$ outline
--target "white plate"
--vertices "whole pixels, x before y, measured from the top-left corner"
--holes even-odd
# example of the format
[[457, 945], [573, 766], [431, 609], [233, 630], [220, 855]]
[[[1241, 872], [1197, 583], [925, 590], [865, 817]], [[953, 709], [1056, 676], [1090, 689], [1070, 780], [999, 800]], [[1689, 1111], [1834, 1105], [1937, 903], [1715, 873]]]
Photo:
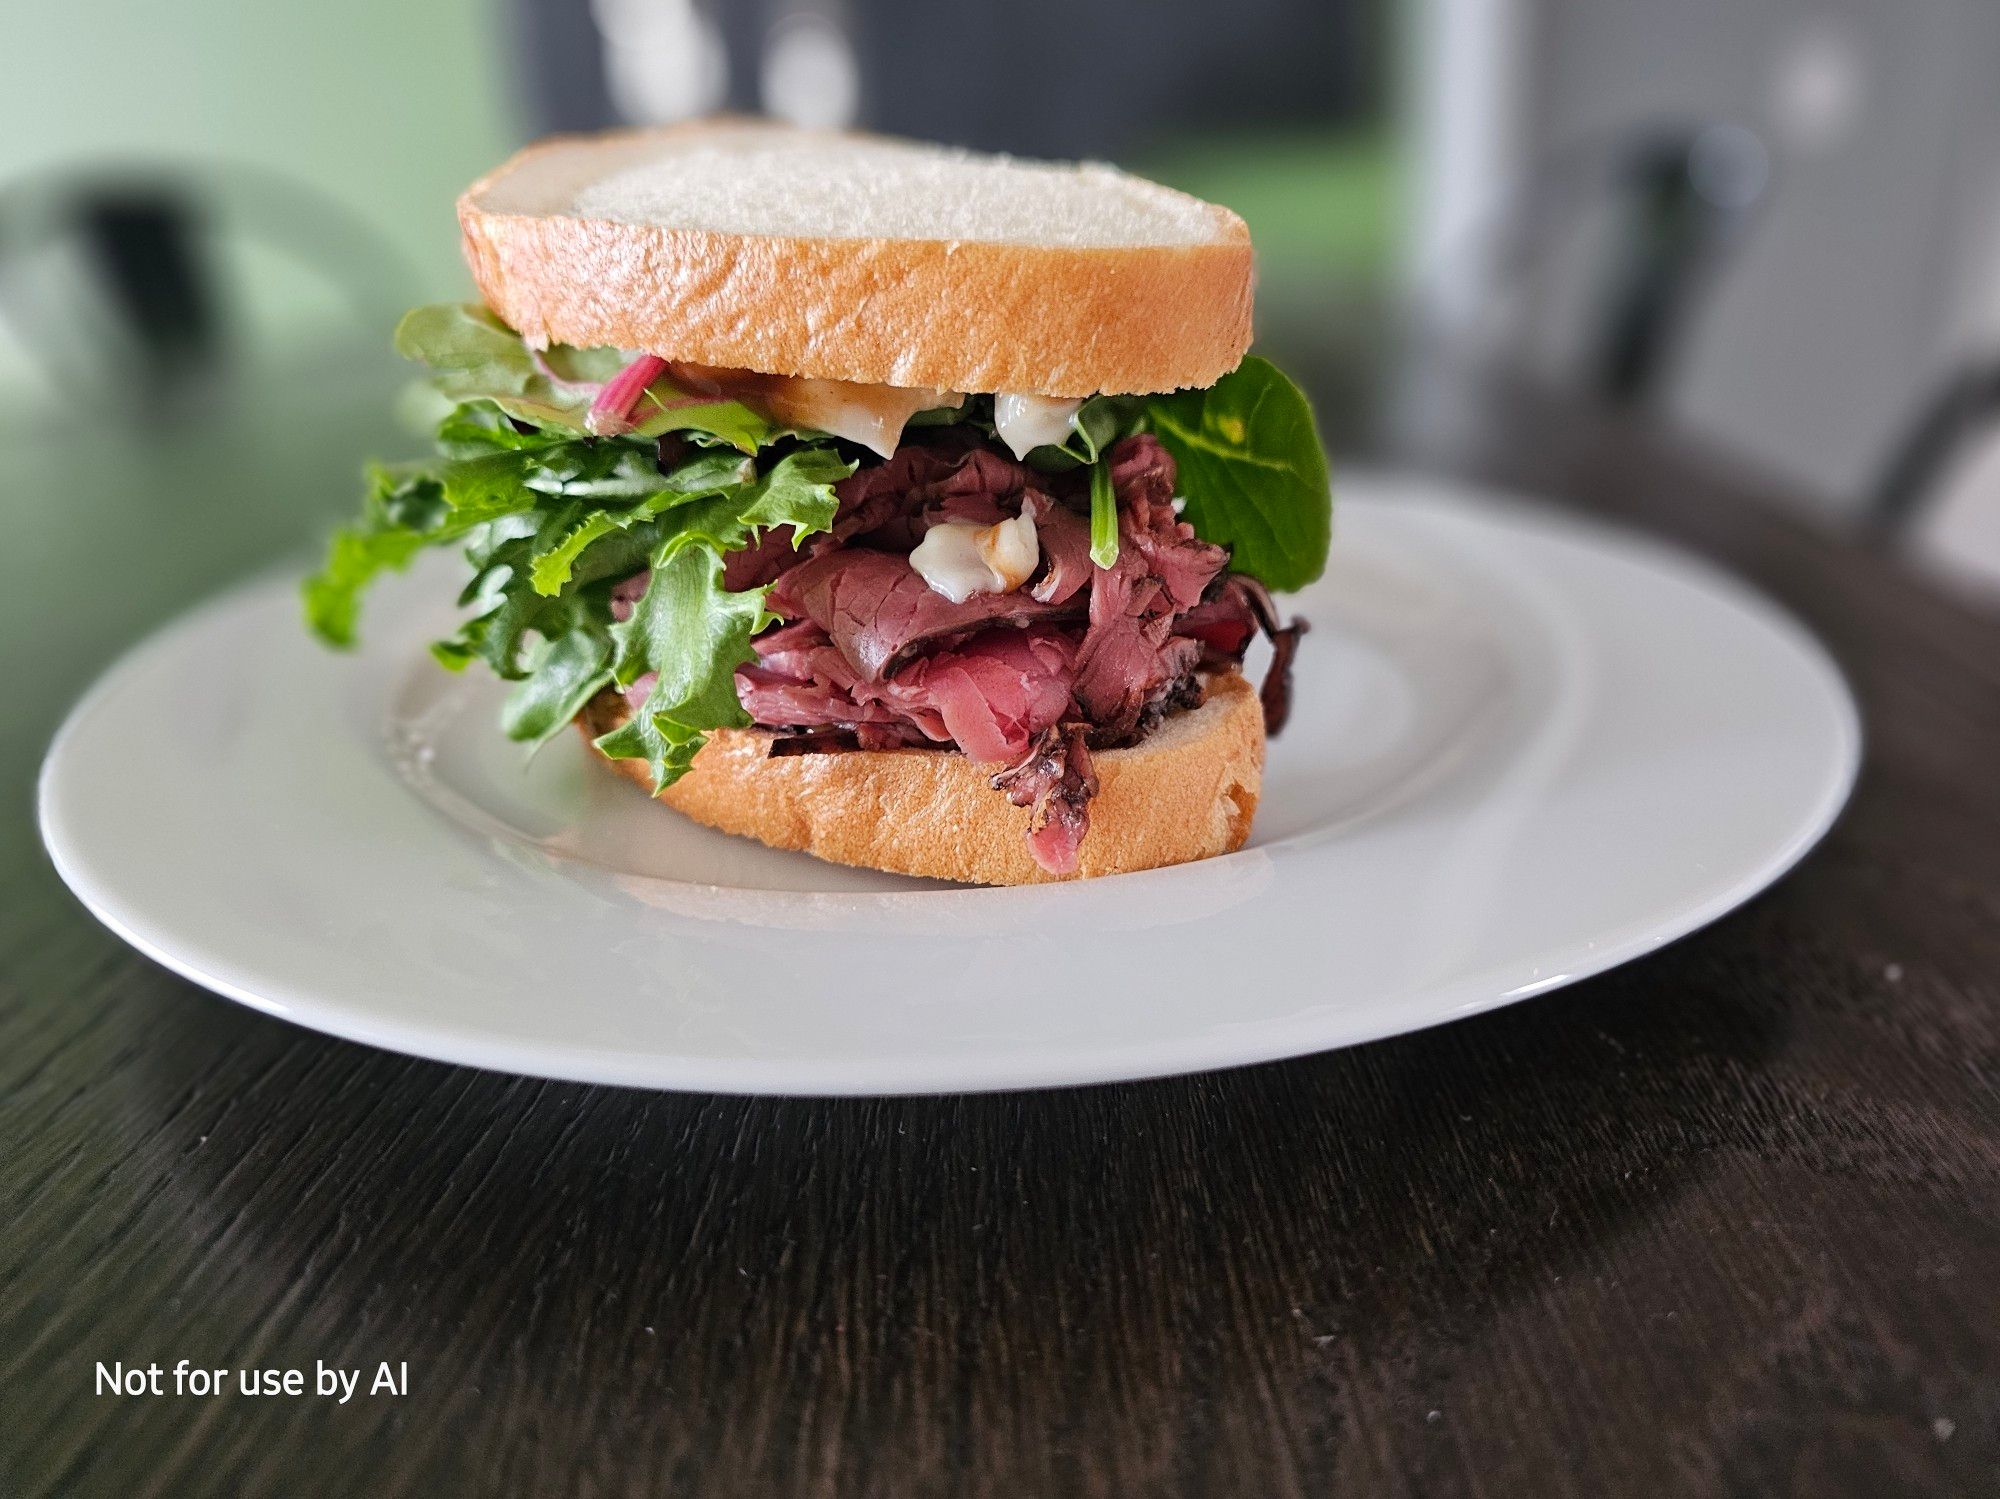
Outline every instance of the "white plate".
[[494, 729], [497, 683], [438, 671], [423, 648], [449, 617], [450, 561], [389, 584], [372, 603], [360, 656], [326, 654], [302, 633], [291, 580], [265, 580], [209, 604], [136, 649], [92, 690], [54, 741], [40, 785], [41, 827], [62, 877], [103, 922], [156, 960], [219, 993], [307, 1026], [404, 1052], [535, 1075], [657, 1087], [780, 1093], [888, 1093], [1067, 1084], [1164, 1074], [1295, 1055], [1410, 1031], [1535, 995], [1635, 957], [1707, 923], [1776, 879], [1824, 833], [1845, 799], [1859, 760], [1857, 716], [1838, 672], [1802, 629], [1732, 580], [1658, 544], [1430, 481], [1373, 477], [1344, 484], [1335, 564], [1297, 606], [1314, 624], [1300, 658], [1294, 723], [1273, 748], [1252, 846], [1196, 865], [1058, 887], [971, 890], [846, 869], [712, 833], [652, 804], [564, 736], [530, 763]]

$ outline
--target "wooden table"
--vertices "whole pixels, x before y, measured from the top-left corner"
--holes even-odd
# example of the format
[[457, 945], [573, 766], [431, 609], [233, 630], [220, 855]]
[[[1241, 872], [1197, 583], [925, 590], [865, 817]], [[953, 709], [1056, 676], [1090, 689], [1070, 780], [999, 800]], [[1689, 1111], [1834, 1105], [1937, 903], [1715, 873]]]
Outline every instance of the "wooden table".
[[[1824, 845], [1778, 887], [1697, 936], [1603, 978], [1477, 1020], [1337, 1054], [1181, 1080], [1030, 1095], [830, 1102], [663, 1096], [490, 1076], [330, 1041], [210, 997], [125, 949], [73, 904], [34, 849], [24, 816], [29, 775], [74, 680], [202, 581], [263, 555], [307, 522], [289, 517], [163, 572], [145, 547], [99, 545], [96, 512], [46, 522], [94, 570], [49, 569], [3, 621], [33, 690], [5, 740], [8, 860], [0, 916], [0, 1396], [0, 1493], [36, 1494], [898, 1494], [1882, 1495], [2000, 1493], [2000, 625], [1946, 603], [1891, 562], [1793, 519], [1758, 480], [1630, 423], [1505, 389], [1449, 442], [1449, 462], [1631, 521], [1724, 560], [1810, 622], [1848, 670], [1865, 710], [1870, 756], [1852, 807]], [[95, 1362], [362, 1369], [353, 1399], [94, 1395]], [[407, 1396], [365, 1392], [379, 1362], [407, 1366]]]

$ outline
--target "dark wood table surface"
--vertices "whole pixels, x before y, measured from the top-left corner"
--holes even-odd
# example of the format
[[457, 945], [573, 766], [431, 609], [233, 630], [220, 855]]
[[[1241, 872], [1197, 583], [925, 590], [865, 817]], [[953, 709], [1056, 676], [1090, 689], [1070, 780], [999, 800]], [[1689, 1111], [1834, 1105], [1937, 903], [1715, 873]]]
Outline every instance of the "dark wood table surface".
[[[1825, 843], [1782, 883], [1705, 931], [1602, 978], [1479, 1019], [1335, 1054], [1179, 1080], [1036, 1094], [827, 1102], [660, 1095], [492, 1076], [329, 1040], [211, 997], [121, 946], [62, 891], [31, 837], [28, 788], [42, 745], [78, 679], [157, 618], [313, 526], [277, 501], [183, 499], [166, 532], [202, 531], [201, 557], [160, 564], [146, 535], [109, 529], [131, 498], [71, 501], [13, 553], [5, 636], [16, 709], [0, 743], [8, 796], [0, 918], [0, 1494], [604, 1494], [1879, 1495], [2000, 1493], [2000, 625], [1945, 601], [1893, 562], [1803, 521], [1758, 477], [1640, 424], [1501, 385], [1464, 421], [1439, 417], [1432, 461], [1534, 490], [1679, 540], [1749, 577], [1814, 626], [1849, 673], [1865, 712], [1869, 757], [1852, 805]], [[123, 1397], [93, 1393], [97, 1361], [227, 1368], [408, 1365], [406, 1396]]]

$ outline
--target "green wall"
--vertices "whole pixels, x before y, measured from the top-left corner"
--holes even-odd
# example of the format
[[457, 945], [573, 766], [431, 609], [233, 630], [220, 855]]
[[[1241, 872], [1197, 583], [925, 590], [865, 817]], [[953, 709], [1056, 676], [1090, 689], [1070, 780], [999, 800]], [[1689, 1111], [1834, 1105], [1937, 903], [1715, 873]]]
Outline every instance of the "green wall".
[[0, 27], [8, 83], [0, 98], [0, 184], [44, 168], [161, 159], [196, 162], [215, 159], [260, 165], [312, 183], [370, 221], [402, 250], [430, 288], [447, 295], [462, 285], [451, 204], [460, 187], [496, 161], [512, 142], [503, 95], [506, 60], [488, 0], [183, 0], [99, 0], [90, 4], [15, 4]]

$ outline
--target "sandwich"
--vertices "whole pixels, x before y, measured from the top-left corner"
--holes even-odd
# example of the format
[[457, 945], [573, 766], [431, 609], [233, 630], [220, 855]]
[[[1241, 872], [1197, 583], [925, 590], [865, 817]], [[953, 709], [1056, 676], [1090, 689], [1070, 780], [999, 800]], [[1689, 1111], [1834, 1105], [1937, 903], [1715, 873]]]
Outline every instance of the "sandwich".
[[[461, 548], [470, 566], [457, 631], [432, 650], [453, 671], [479, 663], [513, 685], [499, 717], [506, 735], [539, 746], [574, 726], [600, 760], [679, 812], [727, 832], [844, 863], [957, 881], [1007, 885], [1135, 870], [1217, 855], [1243, 845], [1261, 792], [1265, 739], [1283, 725], [1302, 620], [1283, 621], [1272, 595], [1307, 585], [1324, 569], [1332, 519], [1326, 463], [1307, 400], [1250, 346], [1253, 263], [1246, 225], [1230, 211], [1100, 165], [1056, 165], [744, 121], [705, 121], [672, 129], [551, 140], [523, 151], [461, 196], [457, 216], [479, 303], [418, 308], [397, 329], [397, 350], [429, 367], [435, 456], [371, 469], [361, 518], [336, 534], [304, 597], [309, 624], [332, 645], [351, 644], [365, 587], [430, 547]], [[1245, 680], [1244, 659], [1259, 635], [1271, 642], [1261, 686]]]

